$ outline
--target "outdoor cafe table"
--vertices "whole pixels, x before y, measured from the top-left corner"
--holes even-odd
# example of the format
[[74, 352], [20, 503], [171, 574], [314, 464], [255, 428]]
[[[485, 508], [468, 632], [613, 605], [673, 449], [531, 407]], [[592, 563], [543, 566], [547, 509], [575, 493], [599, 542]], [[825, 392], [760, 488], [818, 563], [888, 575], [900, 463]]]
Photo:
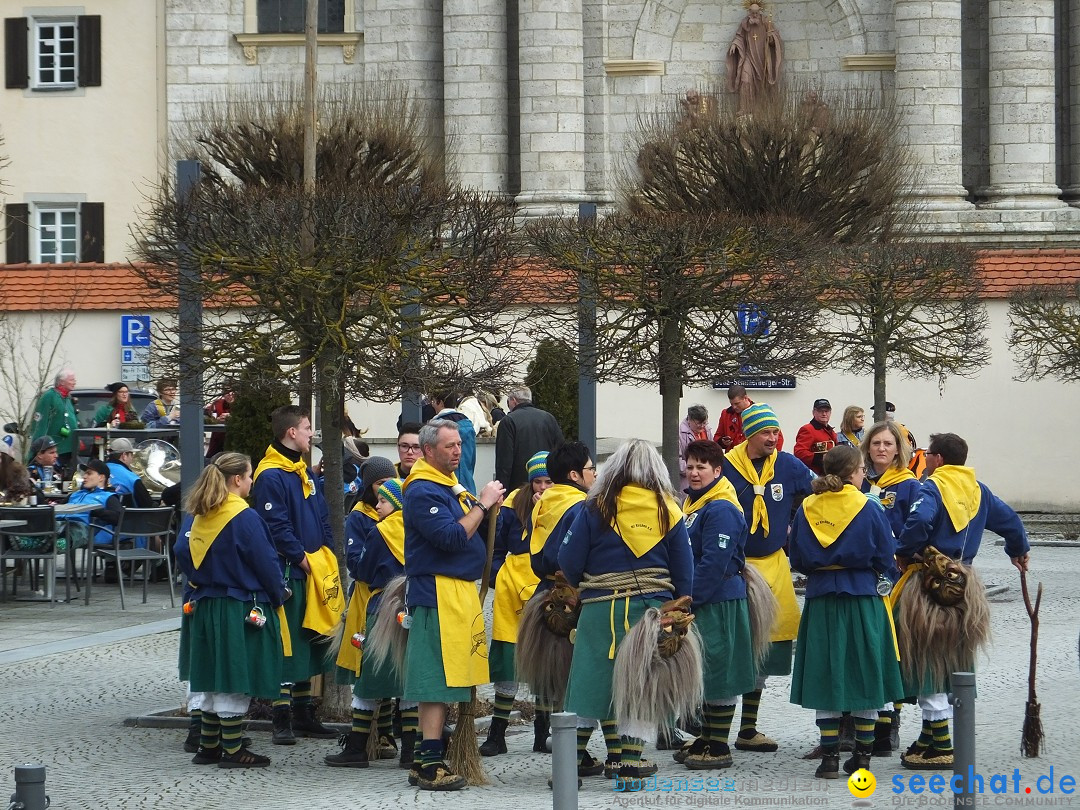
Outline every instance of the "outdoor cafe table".
[[[92, 512], [102, 509], [104, 505], [97, 503], [59, 503], [53, 505], [54, 513], [57, 517]], [[35, 594], [16, 597], [16, 601], [38, 601], [47, 602], [52, 601], [55, 585], [55, 577], [47, 578], [46, 587], [46, 592], [43, 596]], [[0, 528], [7, 528], [7, 524], [13, 524], [12, 528], [25, 524], [25, 521], [0, 521]], [[65, 569], [65, 577], [71, 573]], [[73, 552], [70, 559], [74, 559]], [[93, 542], [92, 536], [89, 542]]]

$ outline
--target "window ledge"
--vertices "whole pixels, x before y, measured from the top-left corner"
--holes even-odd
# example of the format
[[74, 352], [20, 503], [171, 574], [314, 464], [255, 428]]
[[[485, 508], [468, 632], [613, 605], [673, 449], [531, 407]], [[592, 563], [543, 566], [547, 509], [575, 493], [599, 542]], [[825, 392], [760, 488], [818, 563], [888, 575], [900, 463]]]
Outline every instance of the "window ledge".
[[[234, 35], [235, 40], [242, 46], [247, 65], [258, 65], [258, 47], [304, 46], [306, 39], [303, 33], [260, 34], [256, 33], [239, 33]], [[345, 33], [324, 33], [317, 36], [319, 45], [341, 46], [344, 64], [353, 64], [358, 44], [363, 40], [362, 32], [347, 32]]]
[[895, 54], [891, 52], [877, 52], [844, 56], [842, 62], [842, 69], [849, 71], [891, 71], [895, 69]]

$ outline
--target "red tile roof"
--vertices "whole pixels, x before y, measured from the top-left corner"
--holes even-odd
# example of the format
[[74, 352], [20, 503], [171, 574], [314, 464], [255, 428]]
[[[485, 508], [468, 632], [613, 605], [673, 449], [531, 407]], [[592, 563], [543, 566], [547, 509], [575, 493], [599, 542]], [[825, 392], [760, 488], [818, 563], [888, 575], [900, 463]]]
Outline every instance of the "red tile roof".
[[[146, 286], [131, 264], [84, 264], [43, 265], [17, 264], [0, 265], [0, 311], [63, 311], [72, 307], [83, 310], [116, 311], [158, 311], [176, 309], [176, 299]], [[984, 299], [1007, 299], [1016, 289], [1035, 284], [1080, 284], [1080, 249], [1008, 249], [980, 251], [978, 260], [985, 284]]]

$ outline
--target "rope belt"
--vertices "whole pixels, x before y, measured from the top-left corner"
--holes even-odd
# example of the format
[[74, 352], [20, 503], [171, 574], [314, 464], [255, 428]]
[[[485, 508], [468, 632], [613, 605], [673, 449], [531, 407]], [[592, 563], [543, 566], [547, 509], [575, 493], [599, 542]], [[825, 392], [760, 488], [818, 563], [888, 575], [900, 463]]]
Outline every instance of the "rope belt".
[[660, 591], [674, 591], [668, 569], [660, 568], [646, 568], [598, 575], [585, 574], [579, 585], [580, 590], [591, 589], [612, 590], [609, 594], [582, 599], [581, 604], [609, 601], [611, 604], [610, 619], [611, 642], [608, 652], [608, 660], [614, 660], [617, 641], [615, 630], [615, 602], [620, 599], [624, 600], [624, 609], [623, 624], [624, 632], [629, 632], [629, 601], [632, 597]]

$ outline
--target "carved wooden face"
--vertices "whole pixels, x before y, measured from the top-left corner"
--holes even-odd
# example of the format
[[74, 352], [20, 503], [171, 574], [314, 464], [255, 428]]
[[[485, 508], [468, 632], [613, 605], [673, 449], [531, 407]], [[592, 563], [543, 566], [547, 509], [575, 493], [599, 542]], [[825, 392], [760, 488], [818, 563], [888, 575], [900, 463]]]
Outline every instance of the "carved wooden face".
[[930, 545], [923, 553], [926, 567], [922, 575], [922, 586], [938, 604], [945, 606], [954, 606], [963, 600], [967, 582], [967, 577], [962, 565]]

